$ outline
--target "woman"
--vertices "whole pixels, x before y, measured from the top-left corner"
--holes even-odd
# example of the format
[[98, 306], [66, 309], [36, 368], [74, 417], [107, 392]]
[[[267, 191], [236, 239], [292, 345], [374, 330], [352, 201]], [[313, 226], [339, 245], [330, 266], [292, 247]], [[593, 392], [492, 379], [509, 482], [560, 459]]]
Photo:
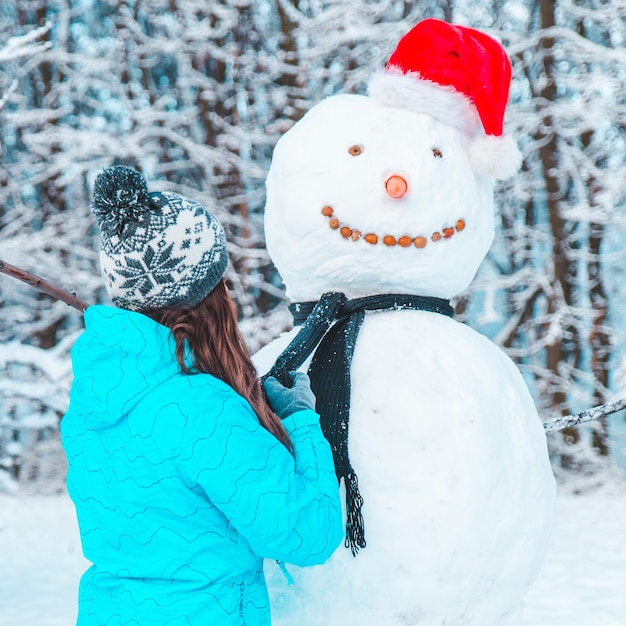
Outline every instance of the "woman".
[[92, 306], [85, 313], [86, 329], [72, 351], [74, 376], [69, 409], [61, 424], [63, 445], [68, 459], [67, 488], [76, 508], [84, 554], [93, 564], [80, 580], [78, 625], [269, 625], [269, 606], [262, 566], [263, 557], [303, 566], [323, 563], [342, 540], [341, 510], [330, 448], [322, 436], [306, 374], [295, 374], [291, 389], [271, 378], [265, 383], [266, 401], [237, 327], [236, 312], [222, 276], [228, 262], [223, 228], [202, 206], [172, 193], [149, 193], [142, 175], [129, 168], [116, 167], [103, 171], [96, 180], [92, 207], [101, 230], [101, 264], [107, 289], [116, 307]]

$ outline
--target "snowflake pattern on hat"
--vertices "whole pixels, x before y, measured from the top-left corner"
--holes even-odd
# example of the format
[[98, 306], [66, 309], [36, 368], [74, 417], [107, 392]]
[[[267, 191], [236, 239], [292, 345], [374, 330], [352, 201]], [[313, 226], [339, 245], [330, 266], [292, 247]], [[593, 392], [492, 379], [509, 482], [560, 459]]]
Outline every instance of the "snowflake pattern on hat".
[[114, 167], [104, 171], [96, 179], [92, 208], [101, 229], [101, 244], [100, 261], [107, 290], [113, 302], [119, 307], [135, 311], [174, 307], [193, 308], [209, 294], [224, 274], [228, 260], [225, 235], [222, 226], [202, 205], [171, 192], [153, 193], [142, 193], [143, 177], [130, 168]]

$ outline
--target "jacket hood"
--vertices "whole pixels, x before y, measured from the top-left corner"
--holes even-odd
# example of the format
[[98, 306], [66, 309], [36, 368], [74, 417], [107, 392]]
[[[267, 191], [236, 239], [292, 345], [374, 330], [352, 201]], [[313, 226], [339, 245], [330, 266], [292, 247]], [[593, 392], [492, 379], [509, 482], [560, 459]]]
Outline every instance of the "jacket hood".
[[94, 305], [86, 309], [84, 317], [86, 329], [76, 342], [71, 352], [74, 379], [70, 392], [70, 408], [68, 412], [87, 414], [94, 425], [112, 423], [119, 420], [150, 392], [167, 380], [179, 374], [180, 370], [175, 354], [175, 342], [170, 329], [142, 314], [113, 307]]

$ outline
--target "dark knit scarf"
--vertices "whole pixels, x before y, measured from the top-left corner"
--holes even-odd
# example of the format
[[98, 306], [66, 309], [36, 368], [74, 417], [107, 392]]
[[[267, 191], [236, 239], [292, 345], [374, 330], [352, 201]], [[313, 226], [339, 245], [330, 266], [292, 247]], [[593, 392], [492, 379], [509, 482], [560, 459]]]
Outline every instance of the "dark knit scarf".
[[267, 376], [275, 376], [283, 385], [292, 386], [289, 372], [296, 370], [315, 349], [309, 372], [312, 390], [316, 397], [316, 410], [320, 415], [320, 421], [323, 432], [331, 447], [338, 481], [345, 480], [347, 517], [345, 546], [350, 548], [354, 555], [366, 545], [362, 512], [363, 499], [359, 491], [357, 476], [349, 460], [348, 447], [348, 429], [350, 402], [350, 366], [359, 330], [367, 311], [380, 311], [412, 309], [439, 313], [451, 317], [454, 311], [448, 301], [437, 298], [400, 294], [384, 294], [348, 300], [343, 293], [330, 292], [323, 295], [318, 302], [293, 303], [290, 307], [296, 325], [302, 324], [301, 329], [284, 351], [280, 354]]

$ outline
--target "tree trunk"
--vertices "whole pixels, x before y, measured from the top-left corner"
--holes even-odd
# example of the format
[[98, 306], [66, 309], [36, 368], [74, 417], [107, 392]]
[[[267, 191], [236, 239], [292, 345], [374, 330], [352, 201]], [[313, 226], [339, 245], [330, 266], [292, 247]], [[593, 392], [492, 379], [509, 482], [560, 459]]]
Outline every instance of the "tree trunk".
[[[561, 210], [562, 191], [559, 180], [559, 155], [558, 140], [551, 113], [547, 107], [543, 117], [543, 129], [538, 137], [541, 146], [539, 152], [545, 187], [546, 202], [552, 235], [552, 260], [553, 278], [552, 291], [548, 298], [548, 328], [553, 324], [554, 316], [558, 316], [559, 326], [567, 317], [565, 309], [571, 306], [575, 287], [576, 271], [575, 261], [570, 260], [570, 246], [568, 228]], [[566, 360], [578, 360], [580, 351], [578, 332], [571, 324], [566, 324], [557, 330], [552, 328], [547, 331], [554, 337], [546, 348], [546, 366], [551, 375], [548, 384], [549, 405], [554, 411], [564, 415], [570, 413], [567, 394], [561, 382], [562, 371]], [[544, 84], [539, 94], [542, 101], [547, 104], [554, 102], [557, 98], [553, 36], [543, 36], [541, 40], [543, 55], [543, 76]], [[542, 30], [555, 26], [555, 4], [553, 0], [539, 0], [540, 22]], [[563, 430], [562, 436], [566, 443], [576, 444], [580, 439], [580, 433], [575, 427]], [[573, 460], [568, 454], [562, 454], [561, 459], [562, 466], [567, 468], [572, 466]]]

